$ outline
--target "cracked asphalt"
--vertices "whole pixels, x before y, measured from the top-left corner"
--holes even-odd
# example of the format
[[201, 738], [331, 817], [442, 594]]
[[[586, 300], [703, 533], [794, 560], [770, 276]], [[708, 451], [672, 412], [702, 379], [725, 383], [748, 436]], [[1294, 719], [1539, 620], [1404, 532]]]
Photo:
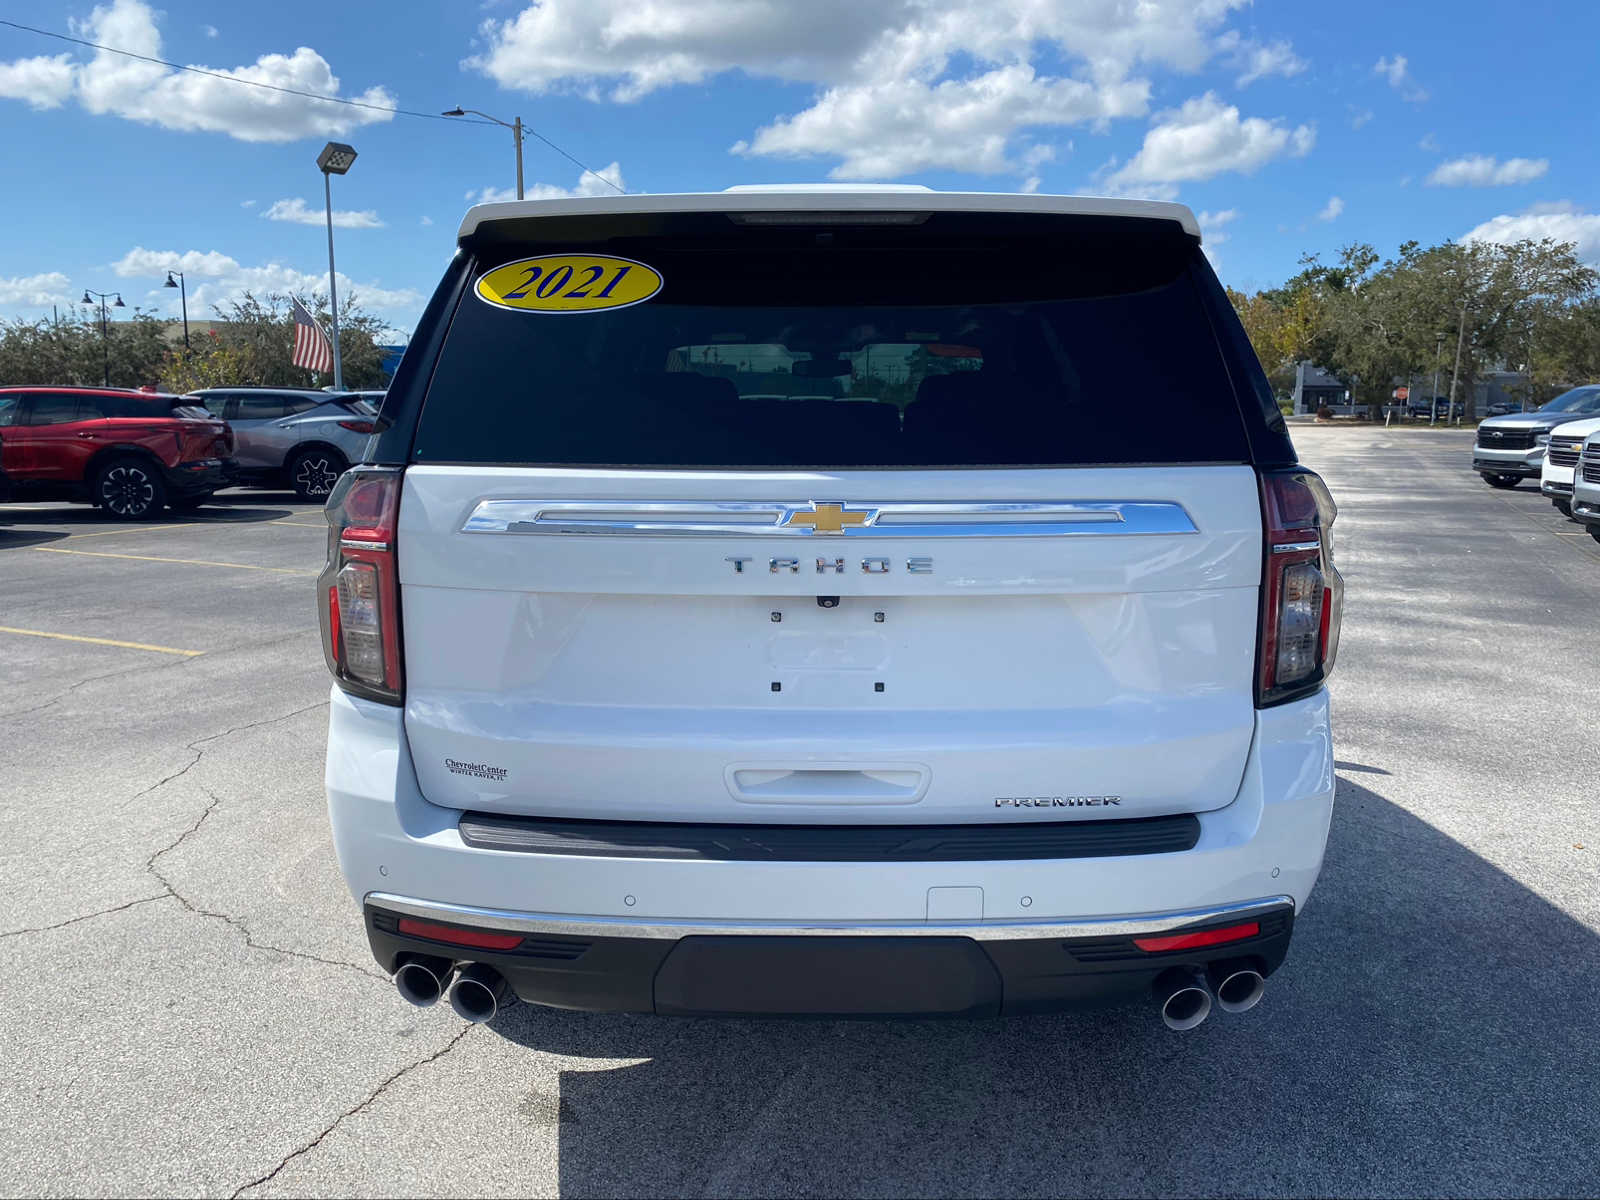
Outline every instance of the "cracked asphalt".
[[409, 1009], [373, 963], [329, 844], [321, 782], [327, 692], [309, 586], [322, 552], [321, 515], [278, 494], [230, 492], [217, 507], [143, 527], [109, 522], [78, 506], [0, 508], [0, 1112], [0, 1195], [168, 1195], [1594, 1195], [1600, 1188], [1593, 1115], [1600, 1110], [1600, 827], [1593, 779], [1600, 729], [1584, 703], [1600, 670], [1600, 547], [1529, 489], [1493, 493], [1465, 468], [1470, 434], [1296, 427], [1302, 457], [1325, 474], [1342, 508], [1335, 539], [1350, 591], [1334, 695], [1340, 791], [1324, 877], [1259, 1008], [1174, 1035], [1143, 1005], [1076, 1016], [970, 1023], [684, 1021], [512, 1008], [491, 1026], [465, 1027], [444, 1007]]

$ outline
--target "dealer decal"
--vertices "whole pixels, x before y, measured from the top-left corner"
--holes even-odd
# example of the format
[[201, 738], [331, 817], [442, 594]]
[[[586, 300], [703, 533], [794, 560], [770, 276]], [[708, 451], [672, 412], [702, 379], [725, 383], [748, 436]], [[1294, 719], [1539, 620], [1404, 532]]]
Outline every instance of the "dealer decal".
[[664, 279], [655, 269], [638, 261], [611, 256], [582, 254], [555, 254], [517, 260], [485, 272], [476, 282], [476, 294], [484, 301], [498, 307], [538, 313], [575, 313], [607, 310], [633, 305], [651, 299], [663, 287]]

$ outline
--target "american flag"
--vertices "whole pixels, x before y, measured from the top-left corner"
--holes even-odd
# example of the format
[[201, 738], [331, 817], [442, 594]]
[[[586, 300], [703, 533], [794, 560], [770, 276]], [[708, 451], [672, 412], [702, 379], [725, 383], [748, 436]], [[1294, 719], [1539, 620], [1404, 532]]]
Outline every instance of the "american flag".
[[333, 365], [333, 352], [328, 338], [314, 317], [297, 298], [291, 298], [295, 325], [292, 363], [296, 366], [319, 372], [331, 372]]

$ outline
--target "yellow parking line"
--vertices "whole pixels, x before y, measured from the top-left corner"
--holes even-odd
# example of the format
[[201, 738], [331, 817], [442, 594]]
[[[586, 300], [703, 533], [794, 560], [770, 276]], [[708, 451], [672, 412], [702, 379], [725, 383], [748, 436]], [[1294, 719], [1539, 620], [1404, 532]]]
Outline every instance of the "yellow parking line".
[[129, 560], [160, 562], [185, 565], [199, 565], [239, 569], [249, 569], [277, 573], [285, 573], [299, 575], [317, 575], [317, 571], [305, 569], [287, 568], [207, 560], [193, 560], [180, 558], [95, 552], [45, 546], [33, 546], [33, 551]]
[[67, 535], [67, 540], [72, 540], [139, 533], [144, 533], [192, 528], [201, 523], [184, 523], [182, 524], [156, 525], [147, 525], [128, 528]]
[[325, 522], [314, 523], [283, 520], [277, 520], [266, 523], [281, 526], [285, 525], [289, 526], [310, 528], [327, 529], [328, 527]]
[[180, 649], [155, 645], [110, 639], [0, 626], [0, 633], [31, 636], [162, 653], [187, 657], [200, 656], [204, 651]]

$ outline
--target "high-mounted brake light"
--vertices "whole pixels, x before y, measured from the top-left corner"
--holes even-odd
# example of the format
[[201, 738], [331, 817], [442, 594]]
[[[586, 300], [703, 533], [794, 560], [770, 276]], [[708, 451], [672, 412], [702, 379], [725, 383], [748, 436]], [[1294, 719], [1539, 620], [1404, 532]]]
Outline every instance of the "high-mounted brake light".
[[1333, 564], [1331, 529], [1337, 510], [1324, 482], [1312, 471], [1296, 468], [1260, 473], [1263, 524], [1263, 572], [1258, 640], [1256, 695], [1258, 707], [1281, 703], [1313, 692], [1330, 674], [1337, 654], [1344, 581]]
[[319, 579], [319, 593], [327, 598], [320, 612], [326, 662], [340, 686], [355, 695], [398, 705], [403, 693], [398, 580], [394, 546], [402, 473], [399, 468], [357, 467], [342, 475], [329, 498], [325, 512], [329, 527], [328, 560]]

